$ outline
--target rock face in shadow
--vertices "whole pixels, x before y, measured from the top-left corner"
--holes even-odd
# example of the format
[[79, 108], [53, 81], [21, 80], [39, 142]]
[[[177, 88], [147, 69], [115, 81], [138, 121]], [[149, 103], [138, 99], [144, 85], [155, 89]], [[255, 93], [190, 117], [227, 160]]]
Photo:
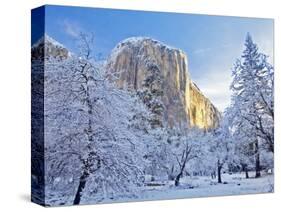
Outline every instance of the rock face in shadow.
[[31, 59], [34, 60], [45, 60], [51, 57], [58, 59], [65, 59], [69, 57], [70, 56], [70, 52], [64, 46], [47, 35], [45, 35], [40, 39], [33, 45], [32, 44], [31, 53]]
[[[182, 51], [168, 46], [158, 41], [148, 38], [138, 37], [129, 38], [119, 43], [112, 51], [107, 62], [106, 67], [107, 71], [112, 75], [111, 78], [115, 82], [118, 87], [131, 90], [142, 91], [146, 82], [157, 78], [159, 82], [152, 85], [155, 86], [162, 91], [161, 100], [164, 106], [163, 119], [164, 123], [170, 127], [188, 128], [194, 126], [205, 129], [215, 128], [219, 124], [220, 114], [213, 104], [202, 93], [192, 81], [189, 74], [188, 67], [188, 62], [186, 54]], [[155, 68], [153, 70], [159, 70], [151, 73], [151, 66]]]

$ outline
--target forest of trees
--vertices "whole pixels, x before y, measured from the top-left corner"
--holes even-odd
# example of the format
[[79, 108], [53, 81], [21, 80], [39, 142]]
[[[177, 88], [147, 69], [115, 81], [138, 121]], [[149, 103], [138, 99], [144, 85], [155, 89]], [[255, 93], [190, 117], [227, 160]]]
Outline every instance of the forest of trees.
[[[224, 112], [218, 128], [205, 131], [197, 128], [189, 128], [184, 130], [175, 128], [171, 129], [166, 127], [162, 120], [163, 106], [160, 100], [162, 93], [157, 84], [160, 79], [148, 76], [144, 81], [144, 90], [136, 92], [118, 89], [110, 79], [116, 76], [109, 76], [103, 65], [94, 60], [93, 51], [93, 36], [81, 34], [78, 47], [80, 54], [63, 60], [56, 58], [49, 58], [45, 65], [45, 95], [44, 110], [46, 130], [45, 137], [47, 141], [45, 144], [46, 196], [68, 197], [73, 204], [80, 204], [82, 200], [99, 202], [105, 199], [116, 199], [124, 197], [134, 198], [138, 193], [140, 187], [146, 186], [147, 182], [170, 180], [176, 188], [181, 185], [181, 179], [185, 176], [209, 176], [219, 183], [224, 183], [223, 173], [245, 172], [245, 178], [249, 178], [249, 172], [255, 172], [255, 178], [261, 177], [262, 173], [273, 172], [274, 140], [274, 69], [265, 54], [261, 53], [249, 34], [247, 35], [242, 56], [236, 61], [232, 71], [233, 80], [230, 86], [232, 92], [231, 103]], [[148, 62], [149, 70], [155, 72], [159, 71], [157, 66]]]

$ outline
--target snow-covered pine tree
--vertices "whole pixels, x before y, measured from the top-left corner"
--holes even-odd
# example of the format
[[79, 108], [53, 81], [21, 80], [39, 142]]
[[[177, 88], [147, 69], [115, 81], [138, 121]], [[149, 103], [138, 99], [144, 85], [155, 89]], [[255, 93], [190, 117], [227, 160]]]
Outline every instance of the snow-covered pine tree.
[[146, 61], [147, 72], [148, 72], [146, 77], [143, 81], [143, 89], [139, 91], [138, 92], [139, 97], [140, 97], [151, 113], [149, 120], [151, 124], [152, 128], [164, 127], [163, 119], [164, 115], [163, 116], [164, 106], [161, 98], [163, 95], [162, 80], [162, 75], [160, 69], [156, 63], [148, 59]]
[[[274, 128], [273, 123], [274, 118], [273, 79], [273, 68], [267, 61], [267, 57], [258, 51], [258, 47], [253, 41], [249, 33], [246, 35], [245, 47], [241, 59], [237, 60], [232, 72], [233, 80], [231, 85], [232, 95], [232, 99], [231, 106], [229, 110], [231, 119], [232, 127], [236, 136], [236, 140], [239, 140], [240, 145], [243, 140], [243, 146], [248, 145], [251, 147], [247, 149], [251, 152], [243, 153], [245, 155], [250, 155], [254, 156], [255, 162], [256, 177], [259, 177], [261, 168], [260, 161], [260, 156], [262, 149], [261, 147], [265, 146], [267, 151], [274, 151], [273, 145], [274, 141], [273, 132]], [[246, 148], [242, 148], [244, 152]]]

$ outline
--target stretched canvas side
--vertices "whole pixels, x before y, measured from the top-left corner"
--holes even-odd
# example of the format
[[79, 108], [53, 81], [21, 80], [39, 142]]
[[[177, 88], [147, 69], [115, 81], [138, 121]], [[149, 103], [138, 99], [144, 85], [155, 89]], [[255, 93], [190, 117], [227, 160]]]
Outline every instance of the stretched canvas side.
[[[44, 45], [39, 48], [31, 48], [31, 198], [32, 202], [42, 205], [45, 205], [45, 162], [44, 157], [45, 153], [44, 146], [44, 53]], [[32, 29], [31, 36], [32, 43], [36, 42], [40, 38], [44, 36], [45, 28], [45, 8], [44, 6], [36, 8], [31, 11], [31, 23]]]

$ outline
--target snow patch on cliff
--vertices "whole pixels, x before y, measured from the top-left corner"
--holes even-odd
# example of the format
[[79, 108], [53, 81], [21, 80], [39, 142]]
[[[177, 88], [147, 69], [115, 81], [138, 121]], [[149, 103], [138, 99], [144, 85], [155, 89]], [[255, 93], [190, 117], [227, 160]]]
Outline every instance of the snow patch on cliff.
[[40, 44], [45, 43], [49, 43], [57, 47], [63, 48], [67, 48], [65, 46], [54, 39], [47, 34], [45, 32], [44, 36], [43, 36], [36, 42], [32, 45], [32, 48], [35, 48], [39, 46]]
[[163, 43], [162, 42], [155, 39], [148, 37], [144, 37], [141, 36], [137, 37], [130, 37], [125, 39], [117, 44], [113, 49], [110, 56], [110, 59], [114, 60], [118, 54], [126, 48], [129, 47], [140, 48], [145, 45], [153, 45], [164, 50], [171, 51], [177, 51], [182, 54], [186, 55], [182, 50], [168, 45]]
[[68, 55], [68, 57], [74, 56], [74, 53], [70, 52], [65, 46], [53, 38], [49, 36], [49, 35], [45, 33], [38, 41], [33, 44], [31, 48], [32, 50], [38, 48], [43, 44], [48, 46], [49, 45], [53, 47], [51, 48], [63, 49], [67, 51]]

